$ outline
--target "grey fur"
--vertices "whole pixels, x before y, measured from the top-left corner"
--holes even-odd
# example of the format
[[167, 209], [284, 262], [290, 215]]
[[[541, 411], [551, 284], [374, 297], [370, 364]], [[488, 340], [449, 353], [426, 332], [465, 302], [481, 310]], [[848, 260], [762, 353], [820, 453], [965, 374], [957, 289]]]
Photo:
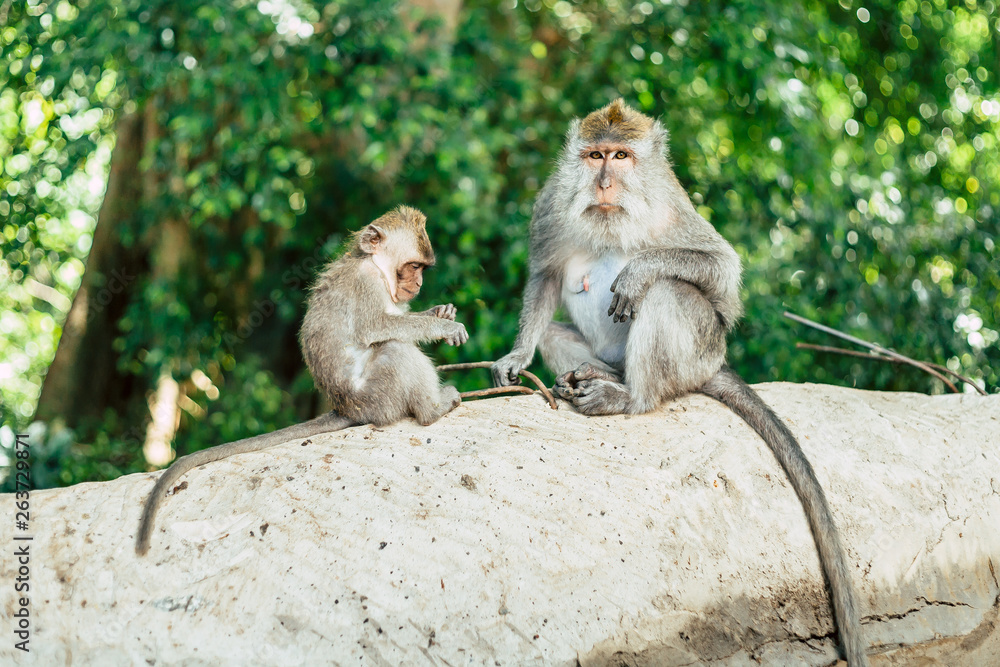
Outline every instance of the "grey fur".
[[[701, 390], [730, 407], [761, 436], [783, 467], [804, 506], [830, 587], [834, 612], [847, 660], [852, 667], [868, 665], [856, 600], [839, 536], [819, 481], [791, 432], [749, 386], [725, 366], [726, 335], [743, 313], [739, 295], [741, 268], [737, 252], [696, 210], [672, 171], [667, 155], [666, 132], [657, 120], [647, 135], [620, 146], [629, 152], [629, 167], [616, 171], [618, 208], [600, 209], [599, 191], [609, 188], [608, 171], [587, 165], [584, 158], [601, 144], [588, 145], [580, 136], [580, 121], [573, 121], [559, 163], [536, 200], [531, 226], [529, 272], [514, 350], [492, 366], [495, 385], [512, 385], [539, 348], [546, 365], [558, 375], [554, 391], [586, 415], [650, 412], [666, 400]], [[550, 322], [560, 304], [568, 311], [574, 325]]]
[[[357, 257], [347, 256], [333, 263], [322, 273], [313, 289], [300, 334], [303, 355], [319, 388], [330, 397], [334, 411], [359, 423], [386, 425], [412, 416], [423, 425], [431, 424], [458, 404], [458, 392], [452, 387], [441, 387], [433, 364], [416, 344], [442, 339], [457, 346], [469, 339], [464, 325], [453, 321], [454, 307], [440, 306], [425, 313], [407, 313], [405, 304], [394, 304], [380, 278], [378, 268], [367, 256]], [[391, 233], [388, 248], [393, 249]], [[439, 308], [443, 316], [434, 316]]]
[[[418, 293], [424, 268], [435, 261], [423, 228], [423, 215], [403, 206], [375, 222], [356, 235], [347, 254], [330, 264], [315, 283], [300, 334], [303, 355], [318, 387], [328, 395], [334, 410], [317, 418], [270, 433], [199, 451], [178, 459], [159, 479], [145, 502], [136, 543], [136, 554], [143, 555], [148, 551], [157, 510], [173, 484], [194, 467], [244, 453], [259, 451], [293, 440], [363, 424], [386, 425], [413, 416], [422, 426], [432, 423], [462, 402], [455, 387], [441, 386], [433, 363], [418, 349], [417, 343], [442, 339], [456, 346], [469, 339], [463, 324], [454, 321], [456, 313], [453, 304], [439, 305], [420, 313], [407, 313], [407, 300]], [[399, 267], [399, 272], [387, 277], [382, 266]], [[395, 303], [390, 292], [404, 296]]]

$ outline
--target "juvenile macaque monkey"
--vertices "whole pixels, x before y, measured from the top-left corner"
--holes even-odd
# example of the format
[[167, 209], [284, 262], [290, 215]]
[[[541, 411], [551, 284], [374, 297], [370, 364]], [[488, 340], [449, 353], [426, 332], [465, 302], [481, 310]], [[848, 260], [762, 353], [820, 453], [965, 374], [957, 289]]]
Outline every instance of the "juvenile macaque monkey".
[[[572, 124], [556, 168], [543, 187], [536, 202], [531, 225], [529, 270], [518, 334], [513, 350], [492, 367], [494, 383], [501, 386], [513, 384], [539, 348], [546, 365], [557, 374], [555, 391], [586, 415], [645, 413], [674, 398], [698, 390], [726, 404], [761, 436], [783, 467], [804, 507], [832, 593], [833, 610], [850, 667], [868, 665], [856, 602], [841, 542], [824, 494], [809, 463], [790, 430], [740, 377], [725, 365], [726, 335], [743, 313], [738, 291], [741, 281], [741, 263], [735, 250], [695, 209], [668, 162], [665, 130], [659, 122], [632, 109], [620, 99]], [[550, 321], [559, 304], [564, 305], [573, 325]]]
[[457, 312], [452, 304], [439, 305], [420, 313], [407, 313], [408, 302], [420, 291], [423, 270], [436, 262], [425, 228], [426, 217], [416, 209], [402, 206], [385, 214], [352, 236], [346, 253], [323, 270], [312, 290], [300, 335], [302, 353], [318, 387], [328, 395], [334, 410], [317, 418], [270, 433], [203, 450], [182, 457], [160, 476], [145, 504], [135, 549], [140, 556], [148, 552], [155, 514], [167, 491], [191, 468], [239, 454], [258, 451], [293, 440], [334, 431], [358, 424], [387, 425], [412, 416], [422, 425], [431, 424], [462, 402], [455, 387], [441, 385], [433, 364], [416, 345], [424, 341], [443, 340], [452, 345], [462, 345], [469, 337], [463, 324], [454, 321]]

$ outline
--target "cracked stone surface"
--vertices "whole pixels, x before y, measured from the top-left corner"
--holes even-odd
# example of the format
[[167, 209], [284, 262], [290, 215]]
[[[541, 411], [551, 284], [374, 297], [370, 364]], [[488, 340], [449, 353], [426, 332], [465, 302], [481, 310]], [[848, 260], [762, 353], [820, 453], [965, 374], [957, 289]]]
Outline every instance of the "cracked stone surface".
[[[150, 553], [137, 559], [133, 546], [139, 513], [156, 473], [31, 494], [31, 654], [14, 653], [11, 635], [0, 646], [1, 664], [202, 665], [776, 665], [830, 665], [837, 657], [831, 615], [811, 535], [797, 498], [767, 448], [739, 419], [706, 396], [688, 396], [646, 416], [586, 418], [564, 403], [553, 413], [538, 395], [468, 402], [429, 428], [408, 421], [382, 430], [364, 426], [230, 459], [191, 471], [160, 511]], [[826, 386], [776, 383], [756, 387], [796, 433], [826, 490], [853, 568], [874, 665], [1000, 665], [1000, 396], [888, 394]], [[0, 616], [5, 633], [13, 629], [13, 583], [8, 583]], [[13, 582], [17, 570], [12, 558], [0, 560], [0, 581]], [[0, 522], [2, 544], [13, 545], [13, 521]]]

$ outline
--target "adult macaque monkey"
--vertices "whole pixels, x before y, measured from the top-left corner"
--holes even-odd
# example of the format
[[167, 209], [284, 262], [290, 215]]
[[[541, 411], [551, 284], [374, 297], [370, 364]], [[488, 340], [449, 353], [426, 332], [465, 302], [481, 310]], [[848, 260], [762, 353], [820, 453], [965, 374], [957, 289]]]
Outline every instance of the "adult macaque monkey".
[[[512, 351], [491, 367], [496, 385], [512, 385], [539, 349], [546, 364], [557, 376], [555, 391], [584, 414], [646, 413], [672, 398], [698, 390], [726, 404], [762, 437], [783, 467], [805, 509], [832, 594], [833, 608], [848, 662], [853, 667], [868, 665], [855, 598], [840, 539], [824, 494], [811, 467], [789, 429], [741, 378], [725, 365], [726, 335], [743, 312], [740, 300], [741, 264], [735, 249], [695, 210], [667, 160], [666, 132], [659, 122], [634, 110], [620, 99], [572, 124], [555, 171], [542, 188], [534, 208], [530, 237], [529, 277], [524, 294], [519, 333]], [[572, 318], [573, 325], [550, 321], [560, 302]]]
[[382, 216], [352, 236], [346, 253], [323, 270], [312, 290], [300, 335], [302, 353], [318, 387], [328, 395], [334, 410], [317, 418], [270, 433], [203, 450], [182, 457], [160, 476], [144, 507], [135, 549], [140, 556], [148, 552], [155, 514], [167, 492], [189, 469], [238, 454], [258, 451], [293, 440], [334, 431], [358, 424], [386, 425], [412, 416], [422, 425], [429, 425], [460, 404], [459, 394], [453, 386], [441, 386], [433, 363], [416, 347], [420, 342], [440, 340], [459, 346], [469, 339], [464, 325], [454, 321], [456, 313], [453, 304], [440, 305], [420, 313], [407, 313], [407, 304], [420, 291], [423, 270], [436, 262], [425, 228], [426, 217], [416, 209], [402, 206]]

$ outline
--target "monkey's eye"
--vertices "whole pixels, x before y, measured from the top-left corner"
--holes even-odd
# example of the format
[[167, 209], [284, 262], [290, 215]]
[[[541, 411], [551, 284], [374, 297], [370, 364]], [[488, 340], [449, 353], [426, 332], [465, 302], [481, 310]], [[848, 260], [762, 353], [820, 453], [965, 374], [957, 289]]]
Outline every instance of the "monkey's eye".
[[615, 153], [614, 158], [617, 159], [625, 159], [628, 157], [628, 153], [625, 151], [620, 150]]
[[592, 151], [589, 155], [590, 159], [598, 160], [603, 159], [603, 156], [601, 152], [597, 151]]

